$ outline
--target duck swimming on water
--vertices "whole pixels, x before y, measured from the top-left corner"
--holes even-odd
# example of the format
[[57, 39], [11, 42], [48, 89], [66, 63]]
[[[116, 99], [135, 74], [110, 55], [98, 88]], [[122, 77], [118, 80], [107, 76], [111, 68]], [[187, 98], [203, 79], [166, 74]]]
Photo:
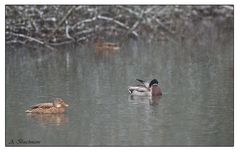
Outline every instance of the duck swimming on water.
[[65, 108], [69, 106], [69, 105], [64, 102], [63, 99], [59, 98], [55, 98], [57, 99], [54, 99], [53, 103], [41, 103], [31, 106], [30, 109], [29, 109], [24, 112], [29, 113], [43, 113], [41, 114], [46, 113], [50, 114], [53, 113], [63, 113], [65, 112]]
[[161, 88], [160, 88], [158, 80], [154, 79], [150, 82], [144, 81], [140, 79], [135, 79], [141, 83], [141, 85], [134, 86], [130, 86], [129, 85], [128, 90], [131, 95], [138, 96], [161, 96], [162, 94]]

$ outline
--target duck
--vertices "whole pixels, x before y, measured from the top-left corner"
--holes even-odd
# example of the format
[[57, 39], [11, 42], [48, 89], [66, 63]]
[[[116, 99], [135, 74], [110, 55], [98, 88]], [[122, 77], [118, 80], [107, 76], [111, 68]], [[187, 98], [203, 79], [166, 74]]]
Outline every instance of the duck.
[[151, 80], [151, 82], [149, 82], [139, 79], [135, 79], [141, 83], [141, 85], [133, 86], [129, 86], [128, 89], [129, 93], [133, 96], [162, 96], [162, 92], [160, 87], [159, 84], [158, 80], [156, 79]]
[[69, 106], [69, 105], [64, 102], [63, 99], [59, 98], [55, 98], [53, 102], [51, 103], [41, 103], [34, 105], [30, 106], [30, 109], [29, 109], [24, 112], [28, 113], [32, 113], [49, 114], [59, 113], [63, 113], [65, 112], [65, 108]]
[[120, 49], [119, 45], [117, 43], [109, 42], [105, 42], [103, 38], [98, 37], [97, 39], [96, 37], [96, 44], [95, 42], [96, 50], [101, 51], [116, 51]]

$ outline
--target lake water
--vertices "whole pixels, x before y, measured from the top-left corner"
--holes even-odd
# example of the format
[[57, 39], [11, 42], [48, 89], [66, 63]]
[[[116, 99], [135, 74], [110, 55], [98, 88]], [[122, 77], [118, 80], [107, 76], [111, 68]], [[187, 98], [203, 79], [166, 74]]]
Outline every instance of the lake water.
[[[201, 33], [196, 33], [196, 37], [183, 38], [177, 42], [170, 41], [150, 43], [146, 40], [128, 41], [123, 44], [118, 52], [97, 52], [91, 44], [83, 46], [72, 46], [64, 47], [55, 52], [42, 48], [32, 50], [28, 47], [6, 46], [6, 53], [6, 146], [13, 146], [90, 146], [232, 146], [234, 138], [233, 127], [233, 77], [234, 73], [233, 64], [233, 31], [224, 29], [217, 25], [206, 25]], [[163, 93], [162, 98], [142, 98], [130, 97], [127, 90], [127, 86], [137, 84], [136, 78], [147, 80], [155, 78], [159, 80]], [[70, 105], [65, 114], [43, 115], [29, 115], [24, 112], [31, 105], [43, 102], [50, 102], [55, 97], [63, 98]]]

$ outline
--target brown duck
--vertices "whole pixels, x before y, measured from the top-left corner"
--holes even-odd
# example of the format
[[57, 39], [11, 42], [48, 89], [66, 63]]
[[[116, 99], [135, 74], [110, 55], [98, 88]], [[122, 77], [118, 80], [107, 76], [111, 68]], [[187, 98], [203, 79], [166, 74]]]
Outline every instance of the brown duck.
[[41, 103], [31, 106], [30, 109], [29, 109], [24, 112], [29, 113], [49, 113], [47, 114], [52, 113], [63, 113], [65, 112], [65, 108], [69, 106], [69, 105], [64, 102], [63, 99], [59, 98], [55, 98], [57, 99], [54, 99], [53, 103]]
[[96, 49], [96, 50], [101, 51], [115, 51], [120, 49], [119, 45], [116, 43], [109, 42], [105, 42], [103, 38], [101, 38], [97, 37], [99, 38], [95, 39], [96, 41], [96, 45], [95, 43]]

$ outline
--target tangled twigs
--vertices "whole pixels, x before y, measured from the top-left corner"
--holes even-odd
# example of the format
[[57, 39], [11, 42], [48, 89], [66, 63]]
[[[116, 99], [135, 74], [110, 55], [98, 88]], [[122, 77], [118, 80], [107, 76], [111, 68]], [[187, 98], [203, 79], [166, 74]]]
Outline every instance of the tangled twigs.
[[130, 5], [95, 6], [90, 6], [48, 5], [15, 5], [6, 5], [6, 44], [17, 43], [27, 44], [26, 42], [31, 41], [47, 47], [52, 50], [54, 46], [71, 43], [84, 43], [91, 41], [99, 35], [105, 38], [119, 40], [115, 41], [120, 43], [128, 38], [133, 38], [135, 39], [144, 38], [149, 41], [167, 39], [172, 39], [178, 42], [179, 37], [187, 30], [192, 27], [196, 20], [213, 19], [219, 18], [219, 21], [229, 20], [233, 22], [233, 6], [220, 5], [210, 6], [187, 6], [167, 5], [163, 6], [157, 5], [149, 5], [145, 6], [141, 5]]
[[55, 49], [46, 43], [38, 39], [22, 34], [19, 34], [11, 32], [6, 32], [6, 35], [11, 35], [17, 37], [24, 38], [30, 41], [33, 41], [48, 48], [52, 50], [56, 50]]

